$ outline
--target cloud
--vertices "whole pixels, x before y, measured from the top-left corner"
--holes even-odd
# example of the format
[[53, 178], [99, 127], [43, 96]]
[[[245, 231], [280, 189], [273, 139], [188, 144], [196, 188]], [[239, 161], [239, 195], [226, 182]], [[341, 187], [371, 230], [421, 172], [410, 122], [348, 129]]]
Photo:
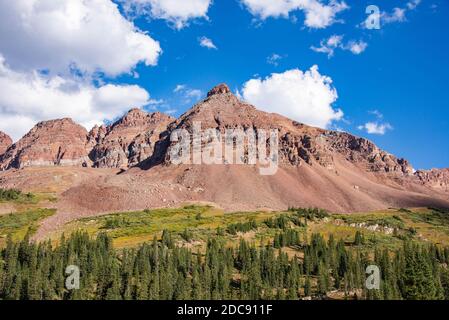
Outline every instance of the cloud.
[[388, 131], [393, 129], [393, 127], [388, 123], [368, 122], [363, 125], [358, 126], [358, 129], [366, 131], [368, 134], [372, 134], [383, 135]]
[[361, 40], [357, 41], [351, 40], [345, 44], [343, 41], [343, 35], [333, 35], [327, 39], [321, 40], [319, 47], [311, 46], [312, 50], [319, 53], [323, 53], [327, 54], [329, 58], [333, 57], [336, 49], [340, 49], [345, 51], [349, 51], [356, 55], [358, 55], [365, 51], [368, 45], [367, 43]]
[[346, 45], [344, 49], [347, 50], [351, 51], [353, 54], [358, 55], [364, 52], [366, 49], [368, 45], [366, 42], [359, 40], [361, 41], [351, 41]]
[[13, 69], [22, 71], [33, 70], [47, 70], [54, 73], [69, 73], [74, 70], [91, 74], [99, 71], [111, 76], [128, 73], [139, 63], [143, 63], [148, 66], [156, 65], [161, 51], [159, 43], [143, 32], [138, 30], [135, 26], [121, 15], [116, 5], [110, 0], [83, 1], [79, 0], [16, 0], [12, 1], [0, 1], [0, 52]]
[[410, 10], [414, 10], [421, 2], [421, 0], [413, 0], [409, 2], [406, 5], [409, 11]]
[[188, 25], [189, 20], [200, 18], [208, 19], [207, 14], [209, 8], [212, 3], [212, 0], [120, 0], [126, 12], [141, 15], [148, 15], [155, 19], [163, 19], [168, 21], [178, 30], [183, 28]]
[[196, 101], [202, 98], [204, 94], [201, 90], [192, 88], [184, 84], [178, 84], [173, 91], [175, 93], [181, 96], [183, 99], [182, 103], [184, 104], [191, 103], [193, 99], [195, 101]]
[[333, 105], [338, 97], [336, 89], [332, 85], [332, 79], [319, 73], [317, 65], [304, 72], [298, 69], [287, 70], [283, 73], [274, 73], [264, 79], [251, 79], [244, 84], [241, 95], [243, 99], [265, 111], [270, 112], [278, 113], [303, 123], [314, 126], [325, 128], [329, 127], [333, 122], [342, 119], [343, 115], [342, 111], [338, 109], [334, 109]]
[[343, 1], [330, 0], [323, 4], [324, 1], [318, 0], [279, 0], [275, 1], [269, 0], [240, 0], [245, 5], [252, 15], [264, 20], [270, 17], [276, 18], [281, 17], [288, 18], [290, 13], [297, 10], [303, 11], [305, 15], [304, 25], [310, 28], [325, 28], [337, 22], [336, 15], [343, 11], [349, 9], [349, 6]]
[[203, 36], [204, 37], [198, 38], [198, 41], [201, 47], [204, 47], [209, 49], [213, 49], [217, 50], [218, 49], [215, 45], [212, 40], [208, 38]]
[[266, 58], [267, 63], [272, 65], [277, 66], [279, 65], [279, 61], [283, 58], [281, 55], [274, 53], [268, 57], [267, 56], [267, 60]]
[[391, 13], [388, 13], [384, 12], [381, 16], [382, 22], [385, 24], [397, 22], [404, 22], [406, 19], [405, 15], [406, 11], [406, 9], [395, 7]]
[[383, 115], [380, 111], [376, 110], [372, 110], [367, 112], [372, 115], [373, 115], [378, 119], [383, 119], [384, 116]]
[[186, 89], [186, 85], [182, 84], [178, 84], [173, 91], [175, 93], [182, 91], [185, 89]]
[[333, 56], [336, 48], [340, 47], [343, 37], [344, 36], [338, 35], [333, 35], [326, 40], [322, 40], [320, 43], [320, 47], [318, 47], [312, 46], [311, 49], [316, 52], [323, 53], [327, 54], [329, 58]]
[[121, 115], [131, 107], [142, 107], [152, 102], [147, 91], [136, 85], [126, 85], [106, 84], [97, 88], [88, 82], [80, 82], [69, 78], [47, 75], [37, 72], [18, 72], [11, 69], [6, 64], [4, 59], [0, 54], [0, 130], [6, 132], [16, 140], [23, 136], [37, 121], [66, 117], [72, 118], [89, 129], [95, 124], [101, 124], [106, 119], [113, 119]]
[[188, 89], [186, 92], [186, 97], [197, 99], [197, 100], [201, 98], [203, 94], [201, 90], [197, 89]]

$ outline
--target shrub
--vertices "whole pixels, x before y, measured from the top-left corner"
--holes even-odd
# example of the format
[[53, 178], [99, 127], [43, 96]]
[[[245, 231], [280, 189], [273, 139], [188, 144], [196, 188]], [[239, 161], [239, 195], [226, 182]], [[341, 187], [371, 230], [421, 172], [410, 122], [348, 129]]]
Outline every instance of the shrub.
[[250, 231], [258, 228], [258, 226], [257, 222], [253, 219], [250, 220], [250, 221], [243, 223], [236, 223], [228, 225], [227, 230], [227, 232], [233, 235], [234, 235], [238, 232], [248, 232]]

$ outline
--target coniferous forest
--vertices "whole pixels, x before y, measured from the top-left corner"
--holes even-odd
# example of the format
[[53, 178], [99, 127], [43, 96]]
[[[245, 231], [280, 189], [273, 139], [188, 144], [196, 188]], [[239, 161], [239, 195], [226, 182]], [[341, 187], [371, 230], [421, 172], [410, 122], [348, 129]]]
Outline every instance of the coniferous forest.
[[[241, 239], [235, 247], [221, 243], [213, 237], [208, 240], [206, 250], [202, 253], [175, 246], [171, 233], [165, 231], [160, 240], [144, 243], [138, 248], [118, 250], [113, 248], [111, 238], [103, 233], [94, 238], [89, 237], [87, 233], [77, 232], [66, 238], [62, 237], [56, 247], [49, 242], [33, 243], [27, 235], [21, 242], [15, 242], [9, 237], [0, 255], [0, 299], [161, 299], [165, 300], [202, 299], [280, 299], [295, 300], [304, 298], [321, 299], [329, 292], [338, 290], [342, 292], [344, 299], [449, 299], [449, 248], [442, 248], [435, 245], [421, 245], [405, 241], [403, 247], [394, 251], [375, 249], [371, 252], [349, 248], [341, 241], [335, 241], [332, 235], [326, 242], [320, 234], [314, 234], [300, 246], [301, 257], [290, 258], [280, 248], [295, 242], [297, 234], [278, 236], [276, 241], [258, 247]], [[366, 289], [366, 267], [373, 264], [379, 266], [381, 273], [380, 289]], [[77, 265], [80, 271], [80, 285], [78, 290], [67, 290], [65, 268], [70, 265]], [[354, 242], [363, 241], [360, 234], [354, 238]]]

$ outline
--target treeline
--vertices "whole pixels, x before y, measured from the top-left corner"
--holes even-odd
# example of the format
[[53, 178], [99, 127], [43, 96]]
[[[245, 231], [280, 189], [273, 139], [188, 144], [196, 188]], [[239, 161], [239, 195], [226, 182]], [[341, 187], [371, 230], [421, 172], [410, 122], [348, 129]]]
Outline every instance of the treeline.
[[[0, 299], [165, 299], [299, 299], [306, 296], [323, 297], [330, 291], [339, 290], [349, 299], [449, 299], [449, 250], [433, 246], [425, 246], [407, 243], [398, 251], [376, 250], [370, 254], [355, 247], [348, 247], [341, 241], [335, 241], [332, 235], [327, 242], [321, 235], [314, 234], [308, 242], [302, 246], [303, 257], [289, 257], [285, 252], [270, 245], [257, 247], [242, 239], [236, 248], [227, 246], [216, 237], [207, 241], [207, 247], [204, 253], [193, 252], [189, 249], [176, 247], [170, 232], [165, 231], [160, 241], [154, 240], [135, 249], [113, 250], [111, 239], [104, 233], [93, 239], [85, 233], [75, 233], [67, 239], [63, 237], [57, 247], [53, 247], [50, 242], [35, 244], [26, 237], [22, 242], [13, 242], [10, 237], [0, 255]], [[366, 267], [373, 264], [379, 266], [382, 278], [380, 290], [367, 290], [365, 286], [366, 276]], [[77, 265], [80, 270], [80, 290], [66, 290], [65, 285], [66, 267], [70, 265]], [[290, 234], [290, 240], [296, 238]]]
[[330, 216], [328, 212], [326, 210], [317, 208], [300, 208], [290, 207], [287, 211], [292, 212], [301, 217], [305, 217], [307, 219], [312, 220], [316, 218], [318, 219], [322, 219]]

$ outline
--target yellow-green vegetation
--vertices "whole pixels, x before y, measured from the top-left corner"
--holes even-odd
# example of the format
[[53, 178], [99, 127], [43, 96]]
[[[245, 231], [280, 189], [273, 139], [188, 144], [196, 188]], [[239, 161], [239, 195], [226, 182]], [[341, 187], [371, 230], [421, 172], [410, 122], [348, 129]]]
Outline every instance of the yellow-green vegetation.
[[38, 223], [45, 218], [54, 214], [56, 210], [44, 208], [49, 204], [56, 201], [56, 199], [53, 194], [45, 193], [26, 193], [16, 189], [4, 189], [0, 188], [0, 246], [1, 248], [4, 244], [8, 235], [11, 235], [14, 240], [22, 240], [28, 231], [31, 234], [35, 232], [38, 226]]
[[22, 240], [28, 231], [31, 234], [35, 232], [38, 226], [39, 221], [54, 214], [57, 211], [53, 209], [31, 209], [26, 211], [0, 215], [0, 246], [2, 246], [7, 236], [11, 235], [14, 240]]
[[[170, 209], [159, 209], [119, 213], [90, 218], [85, 218], [69, 223], [61, 232], [68, 234], [77, 230], [85, 230], [92, 236], [105, 231], [113, 239], [115, 247], [119, 248], [136, 246], [144, 242], [150, 241], [155, 237], [160, 239], [164, 230], [171, 231], [179, 245], [202, 249], [211, 236], [226, 242], [228, 245], [235, 246], [241, 238], [254, 243], [258, 246], [272, 242], [282, 236], [279, 230], [283, 230], [286, 226], [277, 226], [272, 224], [281, 223], [287, 223], [289, 229], [296, 230], [303, 242], [310, 238], [312, 234], [319, 233], [327, 240], [331, 235], [337, 240], [341, 239], [348, 245], [354, 245], [355, 234], [359, 231], [363, 239], [363, 244], [362, 248], [371, 249], [375, 247], [382, 247], [394, 249], [402, 246], [404, 240], [410, 240], [418, 242], [431, 242], [443, 245], [449, 245], [449, 214], [439, 210], [427, 208], [405, 209], [392, 209], [365, 213], [310, 215], [295, 209], [284, 211], [238, 212], [226, 213], [214, 207], [190, 205], [182, 208]], [[279, 222], [281, 217], [285, 217], [287, 222]], [[61, 235], [59, 233], [52, 236], [56, 239]], [[290, 247], [288, 252], [294, 252]]]
[[26, 193], [16, 189], [0, 189], [0, 214], [11, 213], [15, 213], [22, 212], [34, 209], [45, 208], [49, 206], [56, 201], [56, 197], [51, 193]]
[[37, 200], [35, 195], [31, 193], [23, 193], [19, 190], [15, 189], [1, 189], [0, 187], [0, 202], [4, 202], [25, 203], [35, 203], [39, 200]]
[[[154, 236], [160, 238], [163, 230], [168, 230], [179, 234], [189, 229], [194, 234], [195, 240], [200, 241], [205, 239], [212, 234], [216, 234], [217, 228], [224, 227], [233, 223], [253, 220], [260, 222], [277, 214], [272, 212], [248, 212], [226, 213], [219, 209], [209, 206], [202, 206], [191, 205], [180, 208], [172, 209], [158, 209], [130, 212], [125, 212], [106, 215], [98, 217], [81, 219], [68, 224], [63, 231], [68, 234], [76, 230], [80, 230], [87, 231], [91, 236], [105, 231], [108, 235], [114, 239], [114, 244], [118, 247], [126, 247], [135, 246], [143, 242], [152, 240]], [[59, 233], [55, 237], [59, 237]]]

